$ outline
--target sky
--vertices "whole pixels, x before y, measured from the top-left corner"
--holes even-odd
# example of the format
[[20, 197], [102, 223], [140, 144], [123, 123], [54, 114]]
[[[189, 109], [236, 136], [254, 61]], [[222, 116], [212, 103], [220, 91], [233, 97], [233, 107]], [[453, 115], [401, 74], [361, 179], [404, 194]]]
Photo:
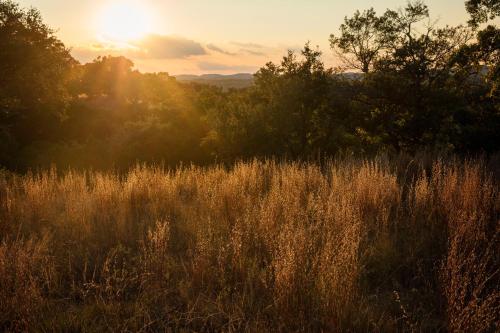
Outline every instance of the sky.
[[[351, 16], [357, 9], [362, 10], [372, 7], [380, 14], [388, 8], [397, 9], [405, 6], [407, 0], [167, 0], [16, 0], [24, 7], [33, 7], [39, 9], [46, 24], [57, 31], [57, 35], [72, 51], [73, 56], [81, 62], [88, 62], [100, 55], [124, 55], [133, 60], [137, 69], [143, 72], [167, 72], [173, 75], [212, 73], [226, 74], [247, 72], [252, 73], [270, 61], [279, 61], [288, 49], [298, 50], [308, 41], [323, 52], [323, 59], [327, 65], [334, 66], [337, 61], [329, 47], [328, 39], [331, 33], [336, 33], [345, 16]], [[427, 0], [432, 20], [437, 20], [439, 25], [456, 25], [465, 23], [468, 19], [463, 0]]]

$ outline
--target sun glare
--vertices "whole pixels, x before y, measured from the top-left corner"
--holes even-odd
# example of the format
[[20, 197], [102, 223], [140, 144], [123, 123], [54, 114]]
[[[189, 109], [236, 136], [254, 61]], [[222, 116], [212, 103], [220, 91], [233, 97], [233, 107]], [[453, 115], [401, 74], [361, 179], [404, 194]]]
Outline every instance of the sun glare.
[[101, 13], [99, 20], [99, 26], [100, 34], [105, 38], [117, 42], [127, 42], [139, 39], [143, 37], [149, 33], [151, 28], [151, 17], [147, 9], [139, 3], [114, 3], [104, 8]]

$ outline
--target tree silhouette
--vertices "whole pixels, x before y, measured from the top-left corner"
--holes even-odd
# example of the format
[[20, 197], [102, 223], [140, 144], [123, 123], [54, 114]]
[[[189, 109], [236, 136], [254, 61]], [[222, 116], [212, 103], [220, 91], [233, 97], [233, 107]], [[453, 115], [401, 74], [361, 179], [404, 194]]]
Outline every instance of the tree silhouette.
[[330, 43], [331, 47], [342, 60], [348, 69], [358, 69], [365, 73], [368, 73], [374, 62], [386, 48], [392, 37], [391, 31], [388, 24], [391, 18], [387, 16], [378, 17], [373, 8], [362, 12], [356, 11], [352, 18], [345, 17], [344, 22], [340, 27], [340, 34], [337, 38], [333, 33], [330, 37]]
[[472, 26], [477, 27], [480, 23], [484, 23], [491, 19], [491, 20], [500, 15], [500, 1], [496, 0], [467, 0], [466, 3], [466, 10], [471, 14], [471, 19], [469, 22]]

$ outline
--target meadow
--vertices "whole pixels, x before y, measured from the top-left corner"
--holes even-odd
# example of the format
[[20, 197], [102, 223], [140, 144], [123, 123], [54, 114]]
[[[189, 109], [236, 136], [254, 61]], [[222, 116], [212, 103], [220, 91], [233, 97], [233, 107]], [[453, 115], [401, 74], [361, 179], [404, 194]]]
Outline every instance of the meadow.
[[498, 158], [464, 160], [453, 156], [434, 158], [424, 155], [413, 158], [401, 155], [397, 157], [380, 156], [369, 159], [346, 157], [320, 162], [253, 161], [206, 167], [185, 166], [174, 169], [139, 165], [127, 172], [67, 171], [52, 170], [17, 174], [0, 172], [0, 331], [78, 332], [148, 332], [153, 331], [176, 332], [386, 332], [409, 331], [492, 332], [498, 329], [500, 306], [498, 248], [499, 241], [500, 201], [498, 177]]

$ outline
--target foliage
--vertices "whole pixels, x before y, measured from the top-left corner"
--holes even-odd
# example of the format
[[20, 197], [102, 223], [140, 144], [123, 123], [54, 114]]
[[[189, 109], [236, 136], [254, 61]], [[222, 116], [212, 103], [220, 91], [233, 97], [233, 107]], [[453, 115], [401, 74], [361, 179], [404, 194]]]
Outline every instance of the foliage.
[[471, 25], [477, 27], [480, 23], [484, 23], [491, 19], [491, 20], [500, 15], [500, 2], [497, 0], [466, 0], [466, 10], [471, 14], [471, 19], [469, 22]]
[[344, 22], [340, 27], [340, 36], [336, 37], [333, 33], [330, 37], [331, 48], [337, 53], [344, 62], [347, 68], [360, 70], [364, 73], [368, 73], [372, 68], [374, 62], [389, 48], [395, 32], [392, 25], [393, 17], [391, 17], [393, 13], [388, 11], [387, 14], [377, 18], [376, 12], [372, 8], [361, 13], [357, 10], [351, 18], [345, 17]]
[[41, 138], [52, 137], [54, 126], [64, 114], [69, 102], [69, 95], [65, 87], [75, 62], [62, 42], [57, 39], [51, 29], [43, 23], [40, 13], [36, 9], [23, 10], [16, 4], [10, 1], [0, 1], [0, 136], [3, 142], [9, 142], [6, 146], [0, 145], [0, 163], [10, 165], [18, 149], [31, 142]]
[[223, 108], [214, 111], [213, 116], [216, 120], [215, 126], [223, 145], [227, 143], [230, 150], [226, 153], [230, 155], [249, 156], [275, 156], [284, 155], [294, 158], [311, 155], [323, 149], [332, 152], [336, 151], [332, 147], [340, 143], [333, 141], [332, 132], [334, 127], [335, 115], [330, 107], [330, 88], [333, 80], [331, 70], [326, 70], [320, 59], [321, 52], [311, 49], [307, 44], [302, 52], [303, 59], [299, 60], [293, 52], [289, 52], [279, 65], [269, 63], [255, 75], [254, 86], [244, 93], [237, 92], [230, 95]]

